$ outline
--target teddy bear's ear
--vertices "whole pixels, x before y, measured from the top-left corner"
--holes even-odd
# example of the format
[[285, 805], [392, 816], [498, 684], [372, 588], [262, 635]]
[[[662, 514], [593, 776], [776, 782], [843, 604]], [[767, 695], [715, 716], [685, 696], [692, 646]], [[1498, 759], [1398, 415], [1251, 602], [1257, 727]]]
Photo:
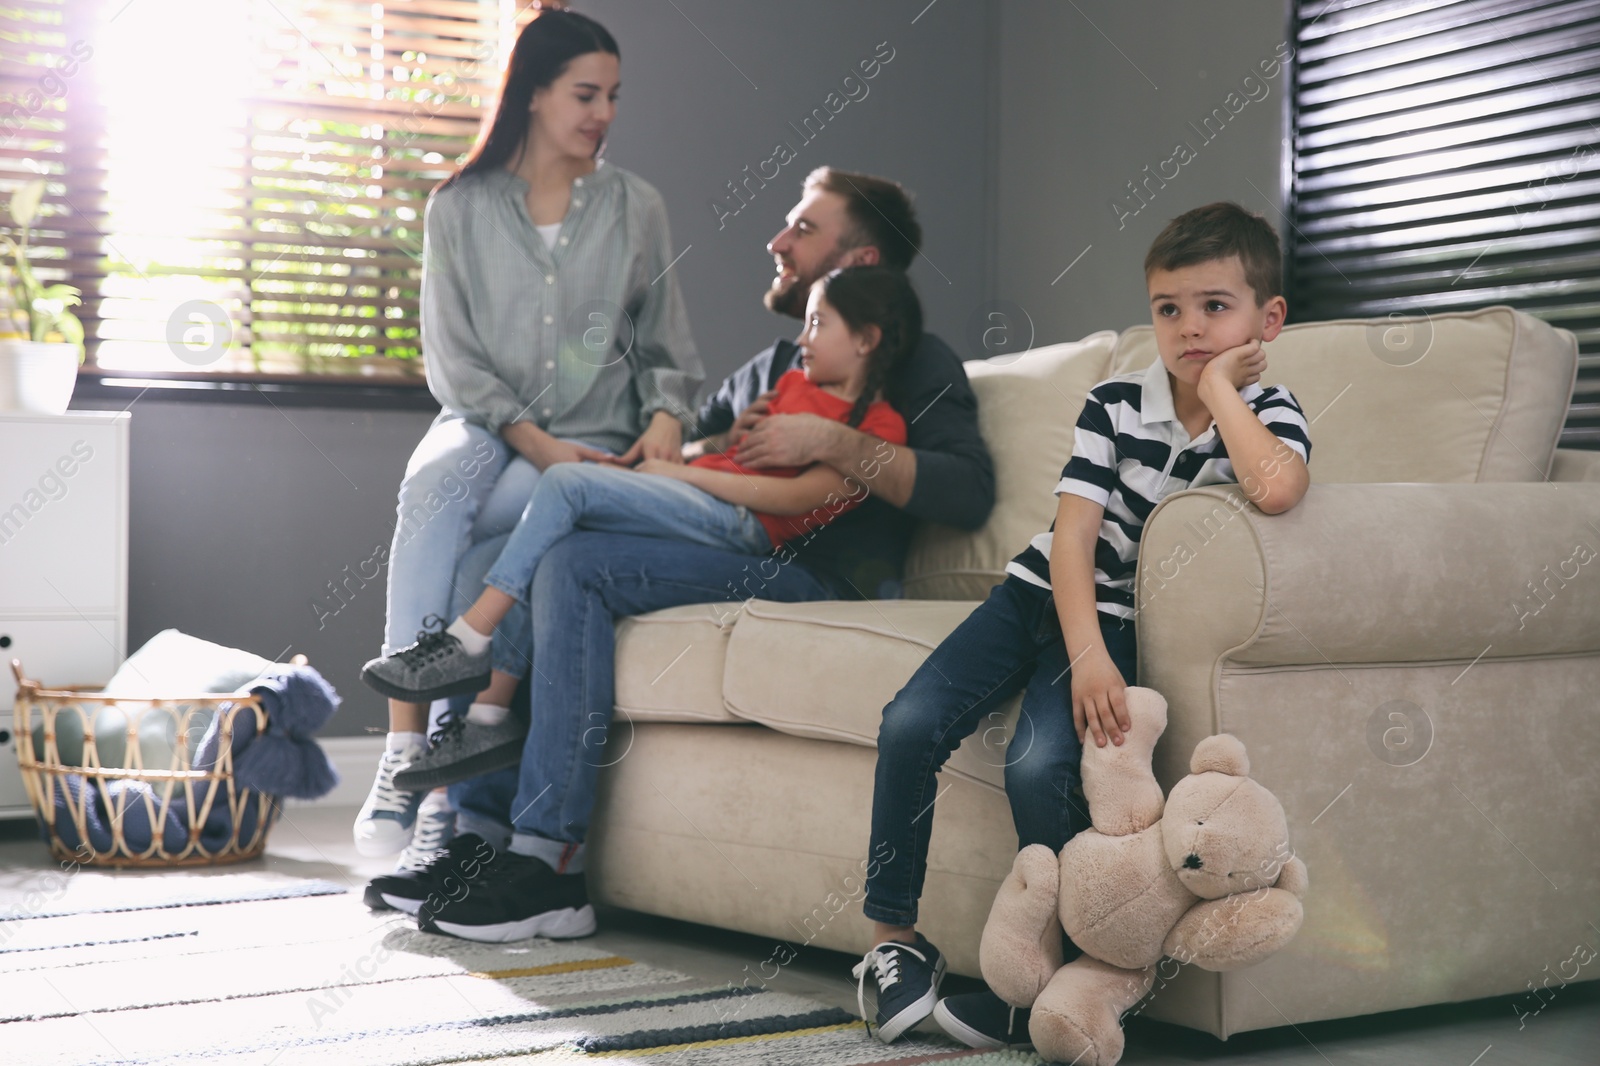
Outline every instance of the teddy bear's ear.
[[1249, 762], [1245, 747], [1239, 740], [1230, 734], [1222, 734], [1206, 738], [1197, 745], [1190, 763], [1191, 772], [1195, 774], [1212, 771], [1243, 777], [1249, 775]]

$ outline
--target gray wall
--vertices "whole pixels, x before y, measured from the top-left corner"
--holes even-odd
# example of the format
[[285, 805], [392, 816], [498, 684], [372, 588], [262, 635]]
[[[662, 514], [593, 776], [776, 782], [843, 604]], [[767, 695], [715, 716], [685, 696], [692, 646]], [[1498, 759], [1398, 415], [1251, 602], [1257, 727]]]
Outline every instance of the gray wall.
[[[1273, 58], [1286, 40], [1286, 5], [1280, 0], [1211, 0], [1203, 4], [1177, 4], [1168, 0], [1004, 0], [999, 7], [998, 298], [1008, 302], [1024, 333], [1031, 317], [1038, 344], [1077, 339], [1085, 334], [1150, 321], [1141, 266], [1148, 245], [1168, 220], [1189, 208], [1220, 199], [1234, 199], [1284, 229], [1281, 170], [1287, 73], [1263, 79], [1258, 63]], [[1196, 154], [1161, 188], [1160, 167], [1184, 141]], [[1154, 175], [1143, 204], [1128, 191], [1127, 182], [1145, 182], [1147, 165]], [[1194, 130], [1217, 107], [1228, 121], [1214, 120], [1210, 143]], [[1238, 93], [1235, 116], [1225, 106], [1229, 93]]]
[[[914, 193], [925, 233], [923, 253], [911, 272], [929, 310], [930, 327], [952, 342], [975, 304], [984, 298], [991, 273], [993, 151], [990, 115], [992, 5], [943, 0], [921, 15], [928, 0], [813, 0], [803, 5], [756, 4], [745, 0], [588, 0], [578, 6], [604, 23], [617, 38], [623, 54], [621, 106], [607, 146], [607, 158], [653, 182], [669, 205], [675, 247], [686, 252], [677, 265], [709, 380], [716, 381], [778, 336], [794, 336], [799, 324], [764, 311], [759, 299], [773, 278], [773, 261], [764, 248], [798, 198], [804, 175], [822, 163], [895, 178]], [[848, 87], [860, 99], [843, 106], [808, 144], [793, 130], [834, 92], [847, 100], [843, 81], [885, 41], [894, 56], [871, 80]], [[752, 180], [747, 207], [732, 199], [725, 184], [756, 173], [781, 141], [798, 153], [764, 189]], [[709, 204], [718, 197], [740, 210], [722, 219]]]
[[[640, 0], [592, 0], [583, 6], [616, 32], [624, 52], [623, 104], [608, 153], [661, 188], [669, 206], [691, 320], [712, 381], [796, 325], [768, 314], [758, 301], [772, 274], [763, 245], [795, 200], [803, 173], [821, 162], [893, 176], [915, 191], [926, 232], [926, 257], [913, 268], [933, 328], [969, 357], [985, 354], [982, 337], [994, 311], [1011, 317], [1006, 345], [1043, 344], [1147, 320], [1140, 265], [1146, 245], [1165, 220], [1185, 207], [1228, 196], [1276, 216], [1283, 75], [1270, 81], [1267, 99], [1251, 103], [1121, 230], [1108, 202], [1194, 132], [1188, 130], [1282, 42], [1283, 6], [1279, 0], [1218, 0], [1202, 6], [1135, 0], [1078, 0], [1077, 5], [1019, 0], [982, 4], [957, 0], [816, 0], [803, 6], [756, 5], [743, 0], [676, 0], [676, 6]], [[356, 674], [382, 641], [383, 577], [356, 590], [334, 616], [320, 618], [313, 606], [391, 536], [395, 487], [430, 416], [417, 412], [173, 402], [151, 391], [132, 405], [129, 649], [167, 626], [270, 656], [304, 651], [346, 701], [327, 732], [345, 736], [384, 728], [383, 702], [360, 685]], [[884, 40], [895, 50], [863, 99], [846, 105], [809, 145], [789, 131]], [[746, 167], [766, 159], [780, 138], [799, 150], [797, 158], [723, 226], [707, 203]], [[1051, 282], [1087, 244], [1094, 247], [1058, 283]]]

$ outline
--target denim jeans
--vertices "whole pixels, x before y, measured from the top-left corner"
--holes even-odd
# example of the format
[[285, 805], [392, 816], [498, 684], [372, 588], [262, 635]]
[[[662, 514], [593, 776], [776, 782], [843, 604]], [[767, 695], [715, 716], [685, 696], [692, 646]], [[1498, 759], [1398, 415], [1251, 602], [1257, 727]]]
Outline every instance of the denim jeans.
[[[833, 599], [834, 592], [796, 560], [780, 564], [774, 556], [746, 554], [659, 537], [580, 531], [563, 538], [545, 554], [536, 571], [528, 598], [531, 610], [530, 668], [527, 679], [531, 724], [520, 765], [450, 786], [460, 830], [477, 833], [499, 846], [509, 839], [513, 848], [569, 870], [582, 869], [581, 843], [586, 839], [599, 769], [624, 757], [633, 739], [625, 722], [607, 739], [614, 706], [615, 621], [622, 617], [686, 604], [741, 601], [752, 596], [787, 602]], [[476, 546], [463, 560], [456, 581], [462, 589], [477, 589], [493, 560], [493, 541]]]
[[387, 655], [414, 641], [428, 615], [452, 618], [452, 574], [469, 545], [510, 532], [517, 525], [541, 472], [492, 433], [461, 418], [441, 413], [412, 453], [400, 487], [395, 530], [388, 561], [387, 607], [383, 654]]
[[767, 553], [773, 547], [766, 529], [748, 508], [728, 503], [675, 478], [592, 464], [563, 464], [548, 469], [538, 481], [521, 517], [483, 583], [513, 596], [519, 602], [495, 630], [493, 667], [516, 677], [526, 676], [528, 664], [525, 650], [531, 642], [531, 622], [527, 602], [534, 575], [544, 554], [566, 535], [579, 529], [660, 538], [747, 554]]
[[[1038, 842], [1056, 850], [1091, 823], [1078, 789], [1082, 749], [1073, 724], [1069, 660], [1050, 591], [1010, 575], [935, 650], [885, 708], [879, 734], [870, 842], [876, 862], [867, 879], [864, 912], [869, 919], [896, 927], [915, 924], [924, 880], [937, 784], [935, 775], [958, 745], [990, 716], [998, 724], [1000, 707], [1021, 690], [1024, 696], [1015, 732], [1004, 753], [1004, 782], [1021, 848]], [[1101, 614], [1099, 623], [1111, 658], [1129, 684], [1135, 681], [1136, 651], [1133, 624]]]

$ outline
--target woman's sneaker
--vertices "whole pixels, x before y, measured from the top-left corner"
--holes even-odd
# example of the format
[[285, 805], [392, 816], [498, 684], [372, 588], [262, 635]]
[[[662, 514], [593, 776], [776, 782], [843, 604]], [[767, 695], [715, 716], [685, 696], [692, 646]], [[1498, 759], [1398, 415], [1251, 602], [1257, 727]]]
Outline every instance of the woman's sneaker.
[[442, 619], [431, 615], [428, 625], [440, 627], [421, 630], [416, 642], [389, 655], [369, 661], [361, 671], [361, 680], [371, 688], [390, 698], [416, 703], [426, 703], [445, 697], [478, 693], [489, 685], [491, 678], [491, 651], [487, 648], [480, 654], [469, 653], [458, 638], [445, 627]]
[[1028, 1030], [1030, 1009], [1013, 1007], [987, 989], [980, 992], [947, 997], [939, 1001], [933, 1012], [933, 1019], [948, 1035], [969, 1047], [984, 1049], [1032, 1046]]
[[395, 775], [405, 769], [424, 750], [418, 742], [396, 750], [386, 749], [381, 757], [372, 788], [354, 823], [353, 836], [356, 849], [363, 856], [376, 857], [398, 853], [412, 840], [418, 809], [426, 795], [426, 791], [410, 791], [398, 789], [394, 782]]
[[363, 901], [374, 910], [396, 909], [414, 915], [431, 888], [428, 871], [433, 864], [448, 854], [447, 846], [454, 836], [455, 812], [443, 792], [432, 792], [425, 798], [419, 809], [412, 840], [402, 851], [394, 873], [372, 879], [364, 892]]
[[889, 1044], [933, 1013], [938, 997], [937, 991], [945, 972], [946, 963], [941, 953], [919, 933], [914, 944], [886, 941], [875, 946], [851, 971], [858, 980], [858, 1007], [865, 1020], [864, 987], [870, 973], [877, 992], [875, 1022], [868, 1024], [869, 1032], [882, 1042]]

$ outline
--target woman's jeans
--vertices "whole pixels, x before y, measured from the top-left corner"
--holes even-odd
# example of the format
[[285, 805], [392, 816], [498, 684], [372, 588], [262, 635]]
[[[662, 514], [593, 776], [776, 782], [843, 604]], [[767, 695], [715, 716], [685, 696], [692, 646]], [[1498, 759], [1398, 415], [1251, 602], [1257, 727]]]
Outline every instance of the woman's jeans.
[[386, 656], [414, 641], [428, 616], [451, 617], [454, 571], [470, 545], [510, 532], [518, 523], [541, 472], [496, 435], [457, 416], [441, 413], [413, 452], [400, 487], [396, 526], [388, 560], [387, 610], [383, 652]]
[[[962, 740], [989, 722], [985, 737], [999, 736], [1003, 705], [1021, 690], [1022, 705], [1012, 740], [1000, 751], [985, 743], [985, 750], [995, 761], [1004, 760], [1004, 780], [1020, 847], [1041, 843], [1056, 851], [1090, 823], [1085, 802], [1079, 793], [1081, 747], [1073, 723], [1070, 665], [1051, 592], [1011, 575], [936, 648], [885, 709], [879, 734], [870, 841], [874, 862], [868, 873], [864, 911], [870, 920], [893, 926], [914, 925], [924, 881], [939, 769]], [[1135, 681], [1136, 652], [1133, 623], [1100, 614], [1100, 629], [1111, 657], [1129, 685]]]
[[549, 548], [577, 529], [660, 538], [742, 553], [761, 554], [773, 549], [768, 533], [749, 508], [725, 502], [694, 486], [671, 477], [588, 463], [567, 463], [549, 468], [538, 481], [520, 519], [483, 582], [513, 597], [517, 602], [495, 630], [492, 667], [518, 678], [526, 676], [533, 633], [528, 605], [534, 574]]

